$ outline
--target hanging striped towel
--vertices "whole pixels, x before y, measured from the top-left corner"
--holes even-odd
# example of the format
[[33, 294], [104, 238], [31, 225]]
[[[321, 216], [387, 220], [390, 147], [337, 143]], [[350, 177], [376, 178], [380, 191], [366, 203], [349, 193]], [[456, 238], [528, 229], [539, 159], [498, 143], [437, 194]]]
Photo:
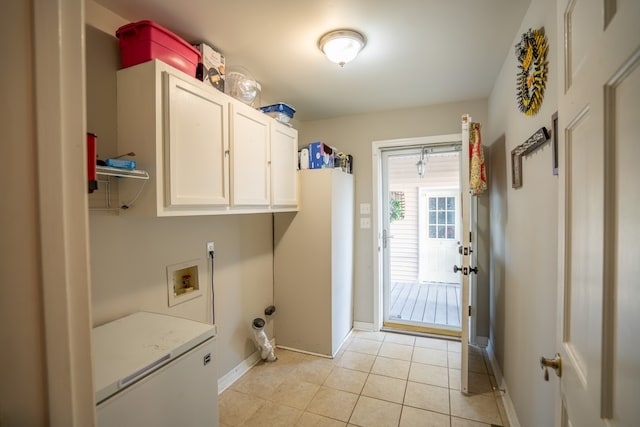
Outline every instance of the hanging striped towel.
[[483, 150], [481, 143], [480, 124], [478, 123], [471, 123], [469, 131], [470, 157], [470, 190], [473, 195], [481, 195], [487, 188], [487, 183]]

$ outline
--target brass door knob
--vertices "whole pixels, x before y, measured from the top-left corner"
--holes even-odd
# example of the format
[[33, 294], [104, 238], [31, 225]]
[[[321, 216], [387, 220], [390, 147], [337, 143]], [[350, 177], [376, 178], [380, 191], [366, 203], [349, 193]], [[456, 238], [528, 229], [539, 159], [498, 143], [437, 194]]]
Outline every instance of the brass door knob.
[[560, 378], [562, 374], [562, 362], [561, 357], [558, 352], [553, 359], [546, 358], [541, 356], [540, 363], [541, 369], [545, 370], [544, 371], [544, 377], [545, 381], [549, 380], [548, 368], [554, 369], [555, 373]]

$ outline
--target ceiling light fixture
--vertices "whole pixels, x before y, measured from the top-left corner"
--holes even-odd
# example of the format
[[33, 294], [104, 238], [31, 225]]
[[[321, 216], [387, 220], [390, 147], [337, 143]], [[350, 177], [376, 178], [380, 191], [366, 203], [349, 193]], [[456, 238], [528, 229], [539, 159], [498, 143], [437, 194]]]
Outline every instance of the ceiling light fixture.
[[327, 57], [331, 61], [336, 63], [341, 66], [353, 60], [364, 47], [366, 43], [365, 37], [360, 33], [356, 31], [343, 29], [329, 32], [322, 36], [319, 40], [318, 45], [320, 49]]

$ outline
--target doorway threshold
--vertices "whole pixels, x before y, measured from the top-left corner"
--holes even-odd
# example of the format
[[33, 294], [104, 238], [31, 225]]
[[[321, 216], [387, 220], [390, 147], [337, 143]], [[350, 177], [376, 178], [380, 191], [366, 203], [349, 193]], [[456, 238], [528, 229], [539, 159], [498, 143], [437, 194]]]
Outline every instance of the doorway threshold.
[[397, 323], [385, 322], [380, 331], [398, 333], [410, 335], [456, 340], [460, 340], [461, 336], [461, 331], [459, 330], [444, 328], [412, 325]]

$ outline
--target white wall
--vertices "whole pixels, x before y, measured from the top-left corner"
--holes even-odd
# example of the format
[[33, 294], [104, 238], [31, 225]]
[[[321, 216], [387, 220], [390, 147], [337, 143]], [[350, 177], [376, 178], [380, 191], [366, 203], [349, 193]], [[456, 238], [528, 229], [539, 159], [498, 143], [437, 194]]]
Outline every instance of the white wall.
[[483, 136], [486, 143], [492, 144], [490, 158], [491, 261], [491, 342], [515, 407], [519, 421], [524, 426], [550, 426], [554, 424], [555, 377], [551, 376], [550, 382], [544, 382], [539, 364], [540, 355], [553, 356], [555, 352], [556, 320], [557, 218], [557, 177], [552, 175], [552, 146], [550, 142], [523, 160], [523, 187], [514, 190], [511, 185], [510, 151], [543, 126], [551, 128], [551, 117], [557, 107], [558, 65], [555, 60], [557, 47], [555, 2], [551, 0], [533, 0], [512, 45], [516, 44], [525, 30], [544, 26], [549, 44], [549, 71], [546, 93], [539, 113], [532, 117], [518, 112], [515, 98], [517, 63], [513, 49], [507, 56], [489, 99], [489, 119]]
[[[272, 218], [270, 214], [171, 218], [144, 218], [91, 211], [90, 216], [90, 234], [93, 324], [98, 325], [138, 310], [161, 312], [202, 321], [208, 321], [210, 275], [205, 243], [212, 240], [215, 244], [215, 298], [219, 376], [224, 376], [256, 350], [252, 340], [251, 321], [257, 317], [265, 317], [263, 309], [273, 302], [273, 255]], [[100, 159], [119, 154], [116, 145], [116, 71], [119, 67], [119, 52], [114, 32], [121, 23], [118, 17], [93, 4], [88, 10], [86, 33], [87, 59], [87, 130], [98, 135], [98, 152]], [[169, 308], [167, 300], [166, 266], [196, 259], [203, 268], [200, 287], [207, 289], [204, 296]], [[101, 193], [90, 196], [91, 206], [102, 204]], [[270, 320], [265, 329], [269, 336], [273, 336], [273, 326]]]
[[[470, 101], [427, 107], [351, 116], [323, 120], [302, 122], [299, 131], [299, 146], [303, 147], [314, 141], [322, 141], [334, 146], [339, 150], [354, 155], [356, 218], [355, 224], [359, 225], [359, 204], [364, 203], [371, 203], [373, 195], [372, 182], [372, 142], [379, 140], [419, 137], [457, 133], [461, 132], [461, 114], [470, 113], [475, 121], [486, 123], [487, 117], [487, 105], [485, 100]], [[361, 229], [356, 226], [355, 235], [355, 303], [354, 311], [355, 321], [369, 323], [374, 321], [373, 306], [374, 285], [372, 268], [374, 238], [372, 229]], [[478, 335], [488, 336], [489, 308], [487, 304], [478, 314]], [[488, 293], [488, 283], [479, 283], [480, 293]]]

